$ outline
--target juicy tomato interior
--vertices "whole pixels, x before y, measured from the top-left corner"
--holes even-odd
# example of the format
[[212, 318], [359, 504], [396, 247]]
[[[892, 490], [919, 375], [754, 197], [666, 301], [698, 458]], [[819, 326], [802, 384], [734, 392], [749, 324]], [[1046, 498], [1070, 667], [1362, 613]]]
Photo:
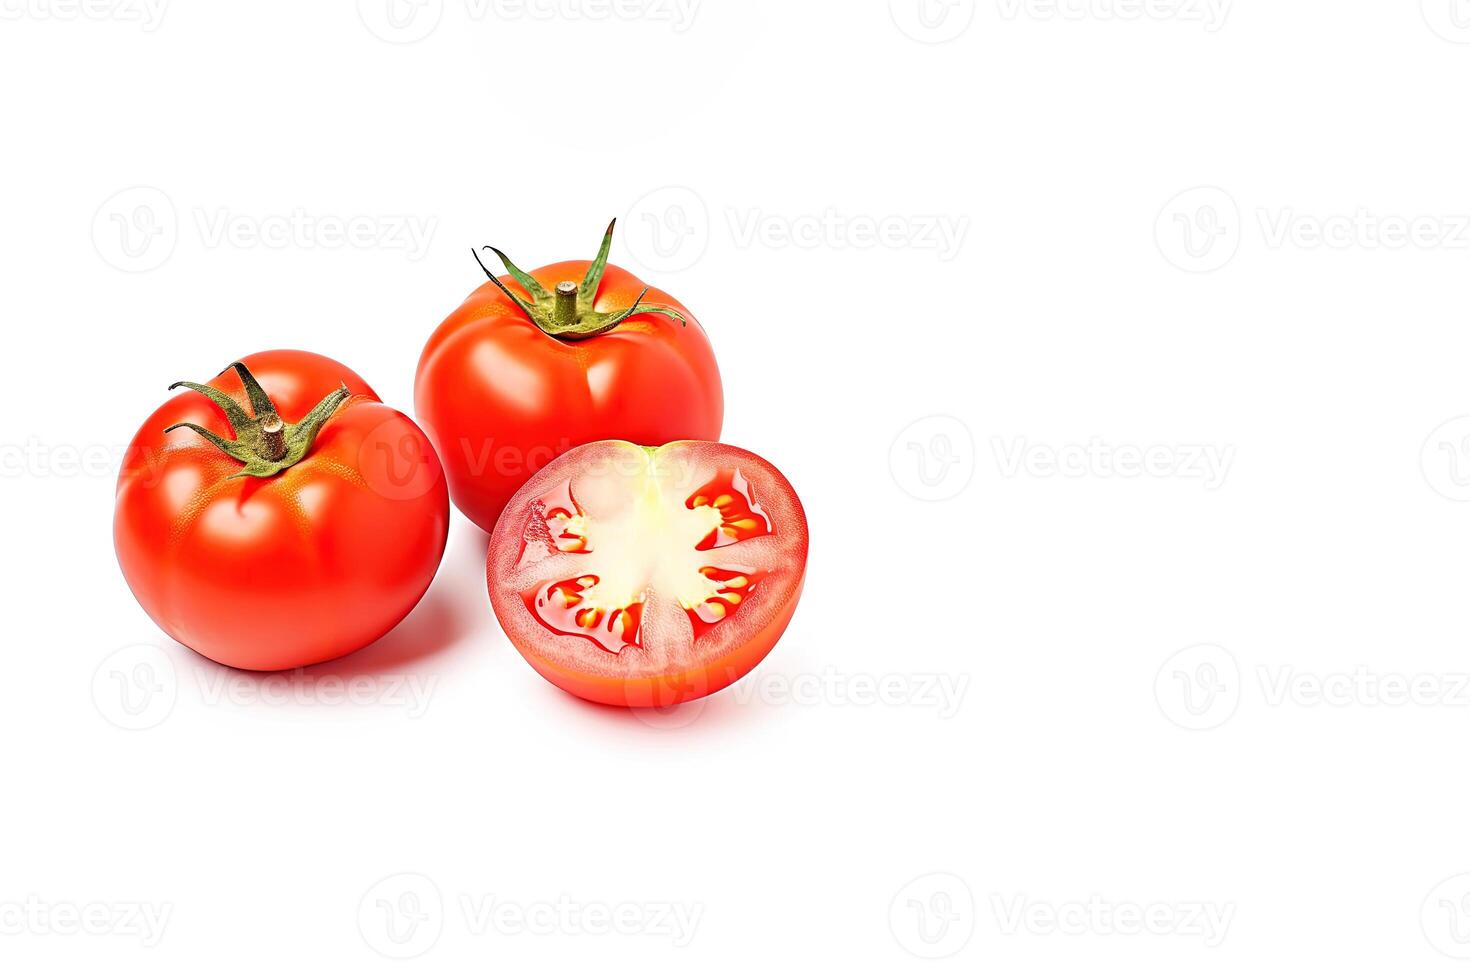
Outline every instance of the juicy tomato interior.
[[576, 500], [568, 480], [536, 500], [533, 511], [542, 518], [558, 551], [593, 554], [589, 573], [573, 579], [543, 582], [521, 594], [529, 609], [549, 630], [587, 638], [613, 654], [641, 641], [641, 616], [650, 586], [674, 597], [688, 616], [696, 639], [722, 620], [754, 590], [766, 571], [736, 562], [726, 567], [708, 552], [773, 531], [770, 520], [755, 499], [748, 478], [738, 469], [720, 469], [714, 478], [680, 502], [651, 471], [630, 482], [627, 505], [605, 516], [589, 515]]
[[[782, 476], [759, 457], [714, 443], [675, 443], [654, 451], [622, 443], [598, 443], [572, 451], [547, 469], [555, 474], [530, 483], [507, 509], [491, 545], [490, 589], [509, 636], [538, 669], [555, 679], [565, 670], [616, 679], [623, 689], [572, 692], [613, 703], [644, 703], [628, 682], [696, 672], [733, 655], [722, 677], [681, 678], [694, 697], [726, 685], [764, 656], [789, 617], [805, 569], [806, 529], [799, 502]], [[497, 582], [497, 548], [511, 548], [498, 565], [515, 580], [510, 589]], [[511, 592], [523, 613], [507, 613]]]

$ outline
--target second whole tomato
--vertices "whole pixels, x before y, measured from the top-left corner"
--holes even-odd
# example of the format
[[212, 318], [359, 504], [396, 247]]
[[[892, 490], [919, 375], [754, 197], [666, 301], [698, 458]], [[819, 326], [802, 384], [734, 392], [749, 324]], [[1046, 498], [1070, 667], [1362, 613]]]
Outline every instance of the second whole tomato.
[[478, 288], [433, 334], [420, 357], [415, 384], [416, 411], [443, 463], [453, 503], [483, 530], [491, 532], [502, 509], [527, 479], [557, 456], [578, 445], [613, 438], [651, 446], [686, 439], [717, 441], [722, 428], [723, 398], [719, 371], [708, 339], [694, 316], [672, 296], [607, 262], [614, 227], [610, 223], [594, 260], [563, 261], [524, 272], [494, 248], [509, 274], [504, 282], [480, 263], [490, 281]]

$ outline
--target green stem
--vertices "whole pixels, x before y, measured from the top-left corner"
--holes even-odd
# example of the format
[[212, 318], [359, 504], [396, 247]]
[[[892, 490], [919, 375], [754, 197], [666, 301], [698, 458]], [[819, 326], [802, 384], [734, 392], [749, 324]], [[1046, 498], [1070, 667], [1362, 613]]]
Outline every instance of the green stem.
[[287, 453], [286, 430], [285, 424], [279, 415], [273, 412], [260, 419], [260, 431], [263, 437], [263, 455], [272, 462], [278, 462], [285, 458]]
[[579, 289], [577, 283], [569, 280], [565, 280], [558, 283], [555, 288], [555, 296], [553, 312], [553, 317], [559, 325], [569, 325], [575, 323], [577, 319], [577, 301]]

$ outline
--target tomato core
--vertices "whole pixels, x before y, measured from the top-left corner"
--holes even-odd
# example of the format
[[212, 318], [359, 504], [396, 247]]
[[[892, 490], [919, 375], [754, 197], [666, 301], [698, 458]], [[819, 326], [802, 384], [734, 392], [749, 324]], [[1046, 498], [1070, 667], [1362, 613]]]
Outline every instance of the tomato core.
[[533, 520], [542, 520], [557, 551], [590, 554], [589, 572], [578, 577], [542, 581], [520, 593], [529, 611], [546, 628], [561, 634], [584, 637], [612, 655], [641, 642], [643, 610], [650, 588], [674, 598], [689, 618], [696, 639], [715, 628], [758, 587], [766, 572], [749, 564], [719, 562], [713, 552], [742, 540], [774, 533], [771, 519], [760, 505], [750, 481], [738, 468], [720, 470], [692, 494], [680, 490], [678, 475], [660, 471], [651, 452], [642, 473], [619, 473], [594, 491], [598, 503], [588, 508], [573, 495], [570, 479], [541, 495], [532, 506]]

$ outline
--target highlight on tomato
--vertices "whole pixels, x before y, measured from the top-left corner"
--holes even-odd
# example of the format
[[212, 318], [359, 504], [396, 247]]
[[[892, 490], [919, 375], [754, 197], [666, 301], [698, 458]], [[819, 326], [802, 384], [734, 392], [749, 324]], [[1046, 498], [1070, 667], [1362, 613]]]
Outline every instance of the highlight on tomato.
[[507, 504], [492, 535], [486, 566], [491, 605], [510, 640], [536, 671], [565, 691], [591, 701], [622, 706], [664, 706], [702, 697], [737, 681], [769, 654], [793, 616], [804, 581], [809, 532], [801, 503], [787, 479], [770, 463], [745, 450], [713, 442], [681, 441], [650, 449], [624, 441], [601, 441], [573, 449], [539, 471]]
[[594, 260], [563, 261], [524, 272], [499, 250], [488, 246], [503, 262], [508, 278], [494, 276], [475, 250], [475, 257], [488, 280], [439, 326], [426, 345], [417, 368], [415, 410], [440, 453], [455, 506], [484, 530], [490, 531], [506, 502], [532, 474], [574, 445], [619, 438], [653, 446], [680, 439], [718, 440], [724, 408], [721, 381], [711, 345], [696, 318], [672, 296], [608, 262], [615, 222], [609, 224]]
[[349, 654], [383, 636], [410, 612], [427, 590], [443, 555], [448, 530], [448, 495], [437, 458], [425, 434], [405, 415], [385, 405], [358, 375], [332, 359], [304, 351], [278, 350], [247, 356], [207, 384], [177, 382], [170, 389], [186, 389], [166, 402], [145, 421], [131, 443], [116, 490], [114, 540], [124, 578], [147, 614], [176, 641], [221, 664], [252, 670], [291, 669]]

